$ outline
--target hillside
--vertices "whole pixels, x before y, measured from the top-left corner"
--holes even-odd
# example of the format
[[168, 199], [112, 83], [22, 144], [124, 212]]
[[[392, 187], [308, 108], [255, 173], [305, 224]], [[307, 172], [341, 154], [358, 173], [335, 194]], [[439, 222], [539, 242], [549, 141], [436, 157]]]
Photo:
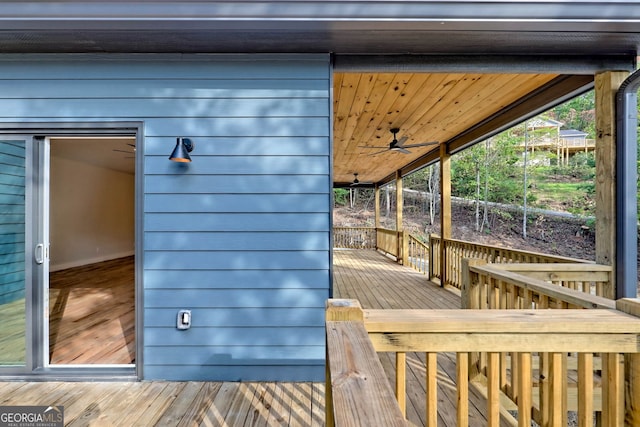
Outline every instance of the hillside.
[[[511, 215], [506, 215], [494, 210], [488, 218], [492, 229], [481, 233], [475, 231], [475, 213], [472, 206], [453, 204], [452, 209], [452, 228], [453, 238], [491, 245], [515, 248], [589, 260], [595, 260], [595, 238], [593, 233], [585, 224], [584, 220], [537, 215], [530, 220], [527, 226], [527, 239], [522, 238], [522, 218]], [[371, 226], [375, 223], [373, 210], [358, 209], [337, 206], [334, 210], [334, 226]], [[431, 233], [439, 234], [439, 219], [436, 217], [436, 225], [427, 225], [427, 217], [404, 212], [404, 227], [412, 233], [425, 236]], [[387, 218], [383, 218], [383, 227], [395, 228], [395, 212]]]

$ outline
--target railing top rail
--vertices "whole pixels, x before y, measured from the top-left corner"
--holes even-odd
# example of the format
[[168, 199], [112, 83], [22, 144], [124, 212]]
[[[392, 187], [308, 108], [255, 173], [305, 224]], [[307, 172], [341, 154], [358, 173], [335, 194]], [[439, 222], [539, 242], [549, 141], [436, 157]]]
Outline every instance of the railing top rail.
[[365, 230], [375, 230], [376, 228], [377, 227], [363, 226], [334, 226], [333, 228], [335, 229], [346, 230], [350, 229]]
[[514, 272], [527, 271], [546, 272], [550, 271], [579, 272], [583, 271], [596, 272], [612, 272], [613, 270], [611, 266], [599, 264], [563, 263], [555, 263], [551, 264], [547, 263], [514, 263], [510, 264], [492, 264], [491, 267]]
[[531, 290], [550, 297], [561, 300], [573, 305], [585, 308], [594, 309], [599, 309], [603, 308], [610, 309], [615, 309], [615, 301], [605, 298], [562, 287], [537, 279], [526, 276], [500, 268], [497, 264], [487, 264], [482, 266], [469, 266], [471, 271], [482, 274], [487, 274], [494, 278], [506, 281], [520, 287]]
[[369, 333], [488, 333], [492, 334], [515, 333], [527, 334], [541, 332], [545, 333], [608, 334], [640, 334], [640, 318], [613, 309], [591, 310], [546, 310], [526, 309], [520, 310], [450, 309], [428, 310], [402, 309], [385, 309], [383, 310], [364, 310], [365, 326]]
[[[497, 246], [487, 245], [480, 243], [454, 239], [445, 239], [444, 238], [445, 242], [449, 242], [464, 245], [472, 245], [484, 247], [499, 250], [515, 252], [527, 255], [541, 257], [558, 260], [565, 260], [569, 262], [577, 263], [592, 264], [593, 261], [574, 258], [542, 253], [518, 249]], [[433, 237], [437, 239], [443, 239], [439, 235], [432, 234]]]

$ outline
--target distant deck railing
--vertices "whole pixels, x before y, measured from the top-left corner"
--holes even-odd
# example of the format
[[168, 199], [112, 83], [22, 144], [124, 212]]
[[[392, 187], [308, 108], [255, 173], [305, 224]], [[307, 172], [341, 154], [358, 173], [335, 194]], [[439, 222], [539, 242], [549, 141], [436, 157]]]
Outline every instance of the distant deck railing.
[[[433, 278], [440, 280], [442, 284], [462, 290], [463, 276], [463, 259], [467, 258], [480, 259], [487, 263], [498, 264], [540, 264], [540, 267], [527, 267], [529, 276], [552, 282], [562, 286], [613, 299], [614, 292], [611, 286], [611, 267], [595, 266], [591, 261], [521, 250], [493, 246], [453, 239], [442, 240], [440, 236], [430, 235], [427, 242], [407, 232], [373, 227], [334, 227], [334, 247], [353, 249], [375, 249], [393, 257], [399, 262]], [[444, 245], [445, 268], [444, 281], [442, 272], [441, 245]], [[584, 267], [568, 267], [568, 264], [582, 265]], [[554, 264], [563, 264], [562, 268]]]
[[[463, 427], [469, 424], [469, 387], [485, 392], [487, 425], [499, 426], [501, 419], [515, 425], [530, 426], [533, 419], [543, 426], [567, 426], [568, 412], [575, 409], [579, 426], [592, 426], [596, 417], [603, 426], [640, 426], [640, 299], [616, 301], [616, 309], [583, 310], [567, 309], [547, 310], [525, 309], [499, 310], [476, 309], [460, 310], [362, 310], [355, 300], [329, 300], [327, 304], [327, 426], [360, 425], [376, 426], [405, 425], [398, 417], [405, 416], [406, 352], [426, 352], [426, 426], [436, 426], [438, 421], [438, 353], [456, 352], [457, 425]], [[395, 393], [386, 378], [375, 352], [396, 352], [396, 378]], [[568, 373], [567, 356], [578, 353], [576, 372]], [[594, 392], [596, 379], [601, 382], [600, 394]], [[600, 355], [601, 362], [594, 362], [594, 354]], [[515, 420], [508, 410], [516, 411]], [[570, 293], [581, 293], [569, 288]]]

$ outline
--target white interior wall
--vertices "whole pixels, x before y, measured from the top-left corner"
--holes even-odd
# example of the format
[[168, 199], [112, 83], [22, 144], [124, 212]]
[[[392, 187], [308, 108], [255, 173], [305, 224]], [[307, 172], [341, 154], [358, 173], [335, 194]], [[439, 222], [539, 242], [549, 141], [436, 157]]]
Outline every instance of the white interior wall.
[[50, 233], [51, 255], [50, 270], [55, 271], [73, 267], [117, 258], [134, 254], [134, 175], [95, 166], [85, 163], [55, 156], [55, 150], [52, 146], [50, 185]]

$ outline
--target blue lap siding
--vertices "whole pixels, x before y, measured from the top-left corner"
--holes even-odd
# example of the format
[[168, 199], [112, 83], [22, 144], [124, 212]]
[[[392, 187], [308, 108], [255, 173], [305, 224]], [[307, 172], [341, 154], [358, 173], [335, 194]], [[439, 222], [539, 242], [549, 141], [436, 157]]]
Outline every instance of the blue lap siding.
[[[138, 189], [138, 203], [142, 204], [136, 227], [142, 227], [141, 280], [142, 327], [138, 336], [142, 343], [141, 370], [143, 379], [196, 380], [220, 380], [319, 381], [324, 378], [324, 303], [330, 292], [331, 169], [330, 114], [331, 70], [328, 55], [260, 55], [132, 56], [100, 57], [48, 56], [44, 60], [26, 55], [0, 61], [0, 122], [140, 122], [144, 133], [139, 151], [144, 157], [142, 189]], [[189, 137], [195, 144], [191, 164], [177, 164], [167, 160], [177, 137]], [[176, 316], [179, 309], [192, 309], [192, 328], [183, 332], [176, 329]]]

